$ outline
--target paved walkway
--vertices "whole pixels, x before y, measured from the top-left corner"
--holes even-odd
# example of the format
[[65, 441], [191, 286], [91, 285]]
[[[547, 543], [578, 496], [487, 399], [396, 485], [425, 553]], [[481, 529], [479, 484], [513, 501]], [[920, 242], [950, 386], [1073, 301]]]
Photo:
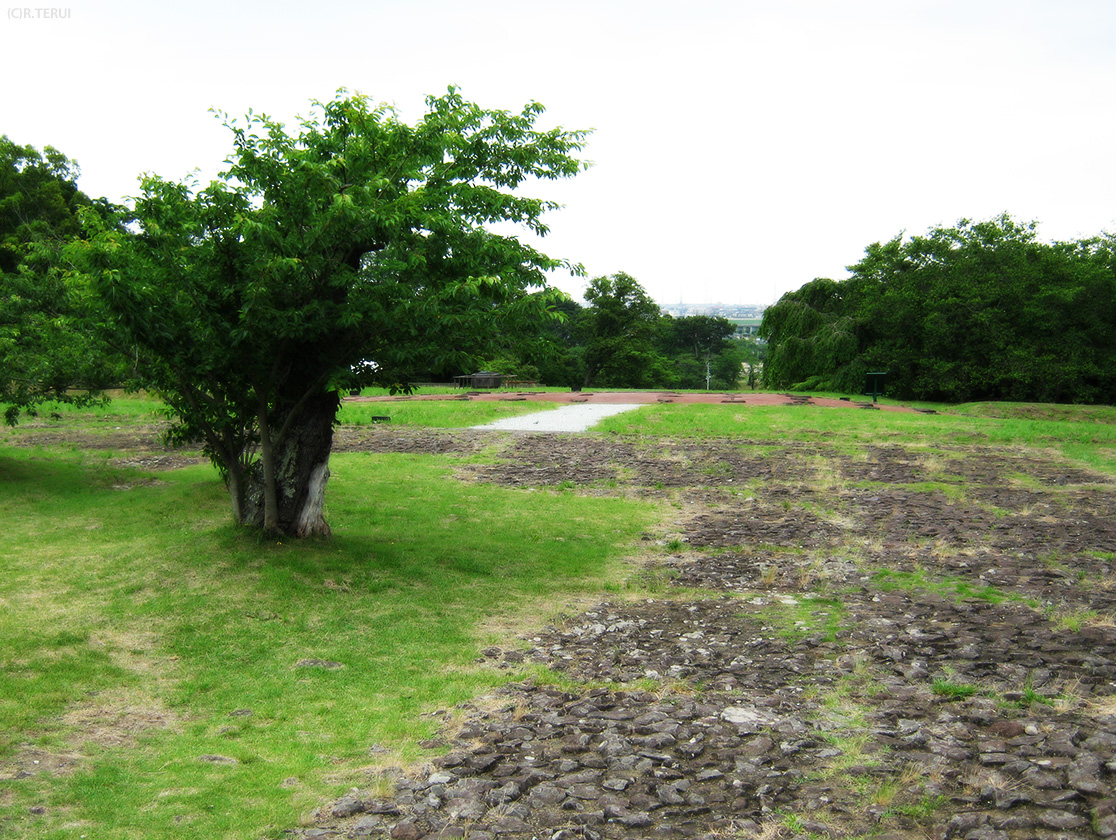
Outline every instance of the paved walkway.
[[487, 424], [470, 427], [474, 429], [491, 430], [550, 432], [585, 432], [605, 417], [640, 408], [642, 404], [574, 404], [540, 412], [505, 418]]

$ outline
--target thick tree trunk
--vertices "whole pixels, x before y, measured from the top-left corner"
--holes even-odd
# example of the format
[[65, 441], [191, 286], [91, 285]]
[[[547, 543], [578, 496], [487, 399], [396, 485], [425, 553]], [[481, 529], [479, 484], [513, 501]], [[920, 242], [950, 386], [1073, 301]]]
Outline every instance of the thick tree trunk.
[[[332, 445], [333, 425], [339, 403], [336, 393], [325, 393], [308, 401], [279, 440], [272, 441], [271, 459], [274, 465], [274, 480], [276, 515], [274, 531], [297, 537], [330, 535], [331, 531], [324, 518], [323, 509], [325, 487], [329, 476], [328, 462]], [[247, 476], [243, 522], [260, 527], [265, 525], [266, 484], [262, 464], [257, 462]], [[281, 424], [276, 420], [272, 425], [273, 430]]]
[[245, 488], [244, 475], [238, 461], [233, 463], [225, 465], [226, 471], [225, 481], [229, 494], [234, 520], [239, 523], [244, 522], [245, 512]]
[[278, 532], [278, 496], [276, 482], [276, 474], [273, 442], [269, 419], [269, 408], [266, 396], [260, 394], [258, 398], [257, 421], [260, 439], [260, 466], [262, 471], [263, 515], [262, 527], [265, 532], [273, 533]]

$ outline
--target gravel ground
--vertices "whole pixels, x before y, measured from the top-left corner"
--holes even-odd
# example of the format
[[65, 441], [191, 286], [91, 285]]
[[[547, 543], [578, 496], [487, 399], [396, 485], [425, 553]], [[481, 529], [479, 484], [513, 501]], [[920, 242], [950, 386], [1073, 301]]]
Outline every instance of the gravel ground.
[[1044, 452], [1004, 447], [874, 447], [855, 453], [834, 446], [757, 441], [607, 441], [591, 436], [438, 432], [376, 428], [338, 444], [369, 451], [468, 453], [502, 440], [502, 463], [459, 468], [460, 480], [542, 489], [574, 482], [588, 491], [660, 496], [676, 516], [660, 533], [648, 534], [642, 577], [655, 596], [605, 601], [555, 626], [525, 628], [522, 637], [483, 651], [480, 661], [513, 672], [527, 662], [546, 665], [566, 678], [559, 684], [517, 682], [474, 704], [437, 713], [447, 721], [428, 766], [393, 779], [397, 792], [388, 799], [358, 790], [319, 809], [314, 826], [291, 831], [302, 837], [464, 838], [468, 840], [604, 838], [933, 838], [937, 840], [1074, 840], [1116, 836], [1116, 591], [1116, 484]]

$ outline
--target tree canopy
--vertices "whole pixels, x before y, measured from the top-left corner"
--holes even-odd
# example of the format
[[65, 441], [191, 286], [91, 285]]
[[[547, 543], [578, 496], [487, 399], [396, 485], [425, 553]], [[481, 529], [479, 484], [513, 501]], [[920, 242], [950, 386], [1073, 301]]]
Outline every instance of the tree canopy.
[[862, 260], [848, 269], [852, 276], [841, 282], [820, 278], [785, 296], [766, 311], [760, 333], [770, 344], [763, 377], [768, 387], [861, 391], [868, 371], [888, 371], [887, 393], [900, 398], [950, 401], [1001, 400], [1061, 402], [1113, 402], [1116, 396], [1116, 240], [1111, 234], [1076, 242], [1041, 243], [1034, 223], [1021, 224], [1005, 214], [984, 222], [961, 220], [954, 228], [936, 227], [924, 235], [869, 245]]
[[112, 210], [106, 202], [92, 200], [77, 188], [78, 166], [51, 146], [41, 152], [30, 146], [20, 146], [5, 136], [0, 137], [0, 404], [5, 404], [5, 421], [15, 423], [21, 411], [48, 401], [83, 401], [95, 398], [95, 392], [114, 376], [111, 354], [88, 324], [91, 302], [88, 286], [70, 272], [61, 252], [65, 242], [81, 233], [79, 214], [82, 210], [103, 215]]
[[733, 339], [737, 328], [725, 317], [699, 315], [669, 319], [668, 345], [672, 351], [680, 382], [678, 387], [687, 388], [708, 389], [713, 387], [734, 388], [741, 373], [745, 354]]
[[585, 314], [584, 386], [649, 387], [662, 380], [664, 361], [656, 346], [656, 334], [661, 314], [659, 307], [632, 276], [622, 272], [614, 275], [592, 279], [583, 296], [590, 305]]
[[220, 114], [234, 139], [227, 170], [206, 187], [146, 176], [134, 208], [134, 232], [102, 225], [84, 255], [115, 323], [141, 350], [146, 386], [161, 394], [178, 415], [177, 435], [200, 440], [226, 480], [237, 520], [294, 535], [328, 534], [321, 506], [339, 390], [377, 383], [404, 389], [417, 370], [474, 358], [496, 341], [536, 331], [553, 298], [545, 288], [546, 271], [570, 264], [548, 257], [510, 235], [492, 232], [491, 225], [506, 221], [545, 235], [542, 216], [557, 205], [516, 192], [527, 180], [571, 177], [586, 167], [578, 158], [588, 132], [536, 128], [543, 107], [531, 102], [518, 113], [483, 109], [451, 88], [444, 96], [427, 98], [427, 113], [413, 125], [402, 122], [392, 108], [343, 91], [329, 102], [316, 103], [294, 132], [268, 116], [249, 114], [244, 123]]

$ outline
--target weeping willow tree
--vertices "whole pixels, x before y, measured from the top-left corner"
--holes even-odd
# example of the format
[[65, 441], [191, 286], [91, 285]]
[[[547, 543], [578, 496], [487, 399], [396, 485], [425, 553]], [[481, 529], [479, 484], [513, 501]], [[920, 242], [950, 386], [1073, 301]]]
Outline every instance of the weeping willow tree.
[[846, 312], [845, 285], [829, 279], [818, 278], [796, 291], [784, 295], [779, 302], [765, 311], [759, 335], [769, 343], [768, 356], [764, 364], [764, 383], [768, 387], [802, 390], [851, 390], [867, 369], [863, 360], [859, 358], [859, 344], [856, 319]]

